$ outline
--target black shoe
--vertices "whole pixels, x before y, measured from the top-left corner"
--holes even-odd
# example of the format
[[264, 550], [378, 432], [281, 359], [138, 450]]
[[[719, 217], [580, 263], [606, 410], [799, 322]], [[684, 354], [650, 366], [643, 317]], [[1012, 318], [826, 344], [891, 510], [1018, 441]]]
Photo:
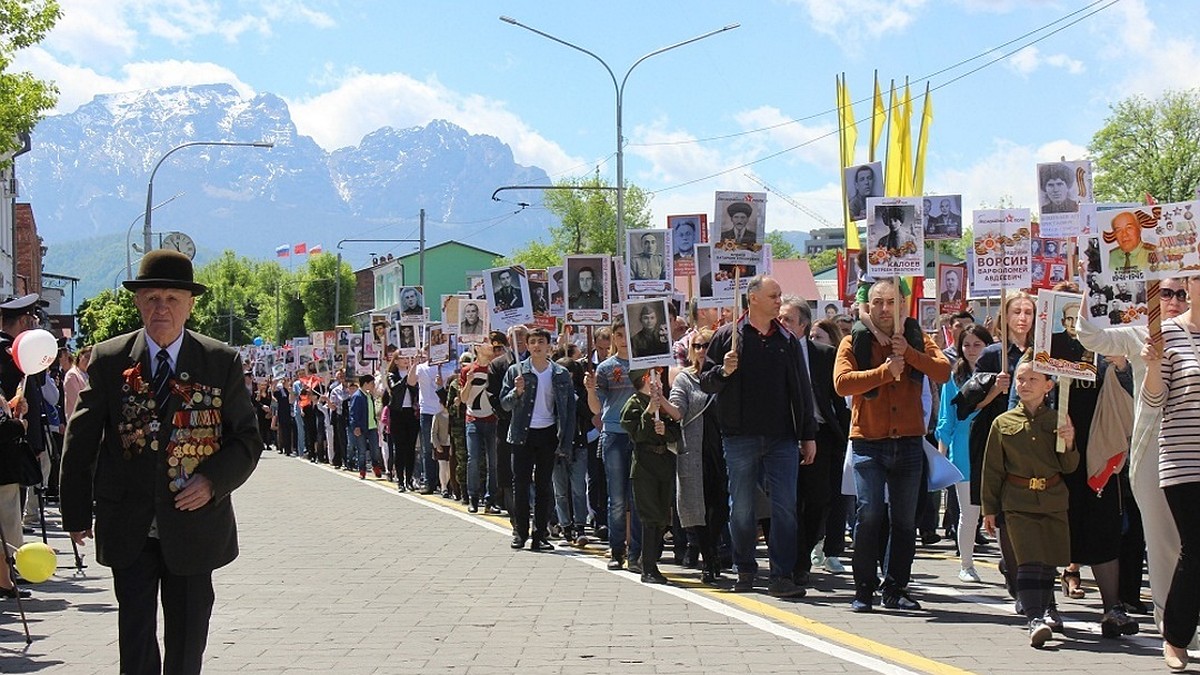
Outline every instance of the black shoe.
[[470, 503], [468, 507], [468, 511], [473, 514], [478, 512], [478, 505], [474, 503]]
[[613, 554], [607, 564], [607, 569], [614, 571], [618, 571], [623, 569], [625, 561], [623, 554]]
[[921, 610], [920, 604], [909, 596], [906, 590], [900, 589], [893, 589], [884, 592], [882, 603], [885, 608], [912, 611]]
[[639, 556], [631, 556], [626, 563], [626, 569], [630, 572], [636, 574], [641, 574], [644, 570]]
[[501, 511], [500, 507], [493, 504], [486, 507], [485, 512], [490, 515], [500, 515], [502, 511]]
[[31, 535], [35, 534], [36, 530], [33, 526], [23, 526], [22, 529], [23, 534], [27, 535]]
[[405, 493], [407, 490], [405, 485], [404, 485], [402, 481], [399, 485], [398, 483], [398, 488], [397, 488], [399, 493]]
[[979, 546], [985, 546], [990, 544], [991, 540], [986, 537], [982, 532], [977, 532], [975, 539], [975, 544]]
[[609, 538], [609, 531], [608, 527], [603, 525], [595, 528], [595, 532], [597, 539], [603, 542], [607, 542]]
[[1144, 615], [1150, 613], [1148, 606], [1140, 600], [1135, 600], [1133, 601], [1125, 601], [1122, 603], [1124, 608], [1127, 613]]
[[865, 600], [857, 597], [853, 600], [850, 606], [852, 612], [859, 613], [865, 613], [873, 611], [873, 606], [871, 597], [869, 595]]
[[716, 576], [713, 571], [709, 569], [702, 570], [701, 581], [703, 583], [709, 585], [715, 584], [716, 580]]
[[792, 580], [797, 586], [806, 587], [810, 581], [810, 572], [808, 571], [801, 570], [793, 572]]
[[736, 581], [733, 587], [733, 591], [739, 593], [752, 592], [755, 576], [753, 573], [739, 573]]
[[436, 492], [434, 488], [430, 487], [426, 487], [421, 490], [419, 494], [424, 495], [432, 495]]
[[798, 598], [803, 597], [806, 593], [806, 589], [796, 584], [792, 579], [785, 577], [776, 577], [769, 580], [767, 593], [773, 597], [782, 598]]
[[26, 589], [17, 590], [15, 586], [14, 588], [0, 588], [0, 598], [7, 599], [16, 599], [18, 596], [22, 599], [27, 599], [31, 597], [31, 592]]
[[920, 539], [923, 546], [931, 546], [939, 543], [943, 538], [935, 532], [928, 532], [920, 535]]
[[524, 546], [527, 540], [526, 538], [519, 535], [513, 535], [510, 547], [515, 550], [524, 548]]
[[699, 552], [697, 548], [689, 546], [683, 553], [681, 557], [680, 564], [682, 567], [689, 568], [697, 568], [699, 565]]
[[643, 572], [640, 577], [641, 583], [654, 584], [659, 584], [664, 585], [669, 583], [669, 580], [656, 569], [655, 570]]
[[540, 552], [555, 551], [555, 547], [550, 543], [543, 539], [535, 538], [531, 540], [530, 549], [531, 551]]

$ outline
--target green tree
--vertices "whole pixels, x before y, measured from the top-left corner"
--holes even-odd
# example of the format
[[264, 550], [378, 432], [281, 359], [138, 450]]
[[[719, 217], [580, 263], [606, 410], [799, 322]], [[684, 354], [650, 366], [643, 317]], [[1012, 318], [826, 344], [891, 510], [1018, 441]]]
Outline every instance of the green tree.
[[801, 257], [801, 253], [796, 246], [786, 239], [780, 231], [774, 230], [766, 233], [764, 242], [771, 245], [771, 254], [774, 259], [784, 259], [797, 258]]
[[[611, 255], [616, 253], [616, 191], [608, 188], [608, 183], [597, 174], [590, 177], [564, 180], [557, 183], [556, 187], [569, 189], [545, 190], [543, 200], [546, 208], [561, 220], [561, 224], [550, 229], [550, 242], [534, 241], [515, 251], [503, 264], [521, 264], [531, 268], [540, 268], [560, 264], [565, 255], [593, 253]], [[630, 185], [624, 190], [625, 229], [650, 228], [649, 195], [637, 186]]]
[[1101, 129], [1093, 136], [1089, 149], [1095, 161], [1094, 190], [1098, 201], [1118, 201], [1141, 202], [1147, 193], [1163, 203], [1190, 200], [1200, 182], [1200, 89], [1183, 91], [1170, 91], [1153, 101], [1139, 95], [1123, 100], [1110, 108], [1112, 112]]
[[[352, 315], [355, 280], [352, 269], [348, 263], [343, 262], [339, 270], [337, 256], [326, 254], [309, 256], [307, 264], [298, 271], [296, 282], [299, 286], [299, 296], [304, 303], [303, 324], [308, 333], [320, 330], [332, 330], [335, 325], [348, 324]], [[335, 288], [340, 288], [340, 317], [335, 317]]]
[[[835, 266], [836, 265], [838, 249], [826, 249], [826, 250], [803, 256], [809, 263], [810, 268], [814, 274], [818, 274]], [[780, 257], [773, 253], [773, 257], [778, 258]]]
[[141, 320], [133, 300], [133, 293], [123, 289], [117, 291], [105, 290], [96, 296], [86, 299], [80, 303], [77, 309], [79, 328], [78, 342], [81, 346], [94, 344], [141, 327]]
[[225, 250], [220, 257], [197, 269], [195, 274], [197, 282], [207, 286], [207, 292], [197, 298], [192, 317], [199, 332], [234, 345], [247, 344], [252, 340], [253, 327], [246, 318], [246, 307], [255, 304], [252, 283], [255, 262], [245, 257], [238, 257], [233, 250]]
[[56, 0], [0, 0], [0, 110], [0, 154], [7, 154], [20, 148], [19, 135], [30, 132], [47, 111], [55, 105], [59, 91], [52, 83], [38, 80], [29, 72], [9, 72], [15, 52], [39, 43], [62, 15]]

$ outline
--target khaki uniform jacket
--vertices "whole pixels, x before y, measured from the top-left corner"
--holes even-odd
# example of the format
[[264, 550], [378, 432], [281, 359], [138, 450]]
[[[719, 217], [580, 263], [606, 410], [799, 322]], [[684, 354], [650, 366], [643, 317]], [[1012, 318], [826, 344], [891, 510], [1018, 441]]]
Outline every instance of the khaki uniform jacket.
[[1012, 475], [1024, 478], [1049, 478], [1058, 474], [1069, 474], [1077, 468], [1080, 460], [1078, 450], [1071, 448], [1061, 455], [1055, 451], [1057, 422], [1057, 412], [1044, 405], [1033, 417], [1029, 416], [1023, 404], [998, 416], [992, 424], [986, 447], [981, 486], [981, 502], [983, 515], [995, 515], [1002, 512], [1049, 513], [1068, 511], [1069, 490], [1061, 478], [1057, 484], [1039, 492], [1009, 483], [1006, 477]]

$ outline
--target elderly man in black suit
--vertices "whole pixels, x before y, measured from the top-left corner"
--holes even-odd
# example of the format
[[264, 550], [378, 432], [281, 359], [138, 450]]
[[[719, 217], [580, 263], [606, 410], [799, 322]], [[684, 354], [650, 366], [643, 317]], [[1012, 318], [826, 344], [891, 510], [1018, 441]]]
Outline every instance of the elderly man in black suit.
[[750, 221], [753, 211], [751, 204], [739, 201], [729, 204], [726, 209], [729, 217], [728, 227], [721, 230], [720, 237], [722, 241], [730, 240], [739, 245], [750, 245], [757, 242], [757, 235], [755, 230], [751, 225]]
[[801, 465], [798, 472], [797, 515], [797, 556], [792, 578], [799, 586], [807, 586], [811, 566], [810, 552], [831, 527], [824, 550], [835, 569], [842, 569], [838, 557], [844, 552], [844, 536], [845, 510], [840, 488], [843, 461], [848, 438], [849, 412], [844, 397], [837, 395], [833, 388], [833, 371], [836, 352], [834, 347], [812, 341], [808, 335], [812, 320], [811, 310], [807, 302], [795, 295], [783, 295], [778, 319], [796, 338], [803, 364], [807, 366], [817, 424], [816, 457], [811, 464]]
[[[97, 562], [112, 568], [118, 607], [120, 670], [125, 673], [200, 673], [214, 597], [210, 573], [238, 557], [238, 539], [230, 494], [248, 479], [264, 450], [249, 393], [243, 383], [243, 366], [236, 349], [183, 328], [196, 299], [206, 288], [194, 282], [191, 260], [176, 251], [156, 250], [144, 256], [137, 278], [124, 283], [133, 293], [144, 327], [95, 345], [89, 381], [68, 424], [61, 473], [61, 506], [64, 528], [79, 546], [95, 532]], [[157, 597], [161, 590], [164, 623], [165, 658], [161, 658], [156, 633]]]

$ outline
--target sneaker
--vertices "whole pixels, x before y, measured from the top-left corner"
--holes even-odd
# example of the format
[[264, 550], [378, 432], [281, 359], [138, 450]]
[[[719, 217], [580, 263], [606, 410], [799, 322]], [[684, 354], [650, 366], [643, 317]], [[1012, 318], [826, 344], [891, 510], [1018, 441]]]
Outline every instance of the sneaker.
[[1035, 648], [1042, 648], [1052, 635], [1052, 631], [1051, 627], [1047, 625], [1043, 619], [1039, 618], [1035, 618], [1029, 621], [1029, 637], [1031, 646]]
[[786, 577], [772, 577], [768, 583], [768, 594], [773, 597], [782, 598], [797, 598], [804, 597], [806, 590], [803, 586], [797, 585], [793, 580]]
[[644, 571], [640, 560], [640, 556], [631, 556], [626, 563], [626, 569], [630, 572], [636, 574], [640, 574]]
[[865, 613], [873, 611], [872, 598], [868, 596], [864, 599], [857, 597], [855, 597], [850, 606], [852, 612], [859, 613]]
[[830, 556], [825, 558], [823, 567], [826, 572], [833, 574], [842, 574], [846, 572], [846, 568], [837, 556]]
[[752, 573], [738, 573], [738, 577], [733, 587], [733, 592], [740, 593], [750, 592], [753, 590], [753, 586], [755, 575]]
[[1139, 626], [1137, 622], [1128, 616], [1122, 606], [1118, 605], [1108, 610], [1103, 616], [1101, 622], [1101, 630], [1103, 637], [1111, 639], [1124, 635], [1133, 635], [1139, 633]]
[[496, 505], [492, 504], [486, 506], [485, 512], [490, 515], [500, 515], [502, 512], [501, 508]]
[[[468, 506], [468, 512], [474, 514], [478, 512], [478, 505], [474, 503], [470, 503]], [[403, 491], [403, 487], [401, 487], [400, 490]]]
[[958, 575], [959, 580], [966, 582], [974, 582], [976, 583], [981, 582], [981, 578], [973, 566], [965, 568], [959, 570]]
[[531, 542], [530, 549], [531, 551], [540, 552], [546, 552], [555, 550], [555, 547], [550, 543], [544, 539], [534, 538]]
[[1043, 620], [1051, 629], [1055, 633], [1064, 633], [1064, 625], [1063, 620], [1056, 606], [1052, 605], [1045, 610]]
[[823, 553], [824, 540], [822, 540], [817, 542], [810, 554], [810, 560], [812, 567], [817, 568], [822, 567], [825, 563], [826, 558]]
[[898, 609], [908, 611], [916, 611], [921, 609], [920, 604], [909, 596], [906, 590], [897, 588], [884, 591], [882, 597], [882, 603], [885, 608], [892, 609]]
[[517, 534], [514, 534], [510, 545], [512, 549], [517, 550], [524, 548], [526, 542], [526, 538], [521, 536]]
[[614, 554], [608, 562], [607, 565], [607, 570], [616, 571], [623, 569], [625, 561], [623, 555], [619, 554]]

